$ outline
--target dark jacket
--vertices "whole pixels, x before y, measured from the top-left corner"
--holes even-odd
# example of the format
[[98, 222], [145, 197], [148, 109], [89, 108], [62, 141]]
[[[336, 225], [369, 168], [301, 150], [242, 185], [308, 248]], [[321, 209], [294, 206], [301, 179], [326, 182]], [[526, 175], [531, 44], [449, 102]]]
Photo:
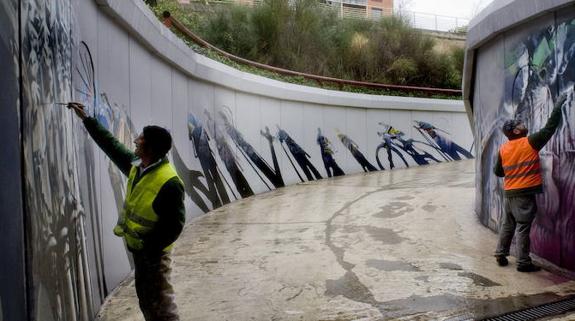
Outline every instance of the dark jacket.
[[[185, 221], [184, 188], [176, 176], [164, 184], [153, 202], [152, 207], [158, 216], [158, 220], [153, 230], [143, 238], [144, 243], [144, 247], [142, 251], [149, 253], [159, 253], [178, 238], [183, 228]], [[88, 117], [83, 122], [90, 135], [98, 145], [122, 172], [124, 175], [128, 176], [133, 162], [137, 158], [135, 154], [129, 150], [110, 133], [107, 129], [100, 125], [95, 118]], [[169, 162], [166, 156], [160, 162], [147, 169], [142, 175], [141, 168], [138, 168], [138, 174], [133, 184], [138, 184], [142, 177], [159, 165], [168, 162]]]

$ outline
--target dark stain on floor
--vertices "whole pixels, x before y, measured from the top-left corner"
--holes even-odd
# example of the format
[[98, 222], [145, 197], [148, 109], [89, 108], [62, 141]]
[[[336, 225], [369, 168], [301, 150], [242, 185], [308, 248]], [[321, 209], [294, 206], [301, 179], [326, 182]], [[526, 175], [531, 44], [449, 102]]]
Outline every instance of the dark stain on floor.
[[381, 228], [370, 226], [365, 227], [367, 232], [372, 238], [385, 244], [399, 244], [408, 239], [402, 237], [391, 229], [385, 228]]
[[463, 270], [463, 269], [460, 265], [452, 263], [440, 263], [439, 265], [441, 269], [444, 269], [458, 271]]
[[370, 291], [358, 278], [354, 273], [347, 271], [344, 276], [337, 280], [326, 280], [326, 288], [325, 295], [332, 297], [340, 295], [350, 300], [365, 303], [374, 306], [379, 305]]
[[428, 276], [418, 276], [420, 277], [416, 277], [415, 280], [422, 281], [422, 282], [427, 283], [429, 282], [429, 278], [431, 277]]
[[381, 211], [372, 216], [378, 218], [393, 218], [401, 216], [414, 210], [409, 203], [403, 202], [391, 202], [384, 206], [380, 207]]
[[347, 224], [342, 227], [341, 230], [342, 231], [345, 233], [351, 234], [352, 233], [358, 233], [361, 229], [361, 227], [356, 225], [351, 225]]
[[466, 300], [464, 298], [448, 294], [444, 295], [427, 297], [422, 297], [417, 295], [413, 295], [408, 298], [385, 302], [381, 303], [379, 308], [383, 315], [384, 319], [393, 318], [427, 312], [434, 311], [443, 311], [461, 306], [463, 311]]
[[369, 267], [375, 268], [382, 271], [402, 271], [413, 272], [422, 271], [417, 267], [412, 264], [400, 261], [395, 261], [381, 260], [371, 259], [366, 261], [366, 265]]
[[458, 273], [458, 277], [459, 276], [471, 279], [472, 280], [474, 285], [486, 287], [502, 286], [500, 284], [480, 275], [470, 272], [462, 272]]

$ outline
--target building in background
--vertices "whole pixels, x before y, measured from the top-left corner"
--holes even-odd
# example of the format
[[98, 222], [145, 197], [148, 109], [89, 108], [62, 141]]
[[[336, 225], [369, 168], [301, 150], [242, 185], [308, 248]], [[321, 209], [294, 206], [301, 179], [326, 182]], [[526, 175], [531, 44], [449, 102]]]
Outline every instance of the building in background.
[[[338, 10], [340, 17], [349, 17], [366, 18], [377, 19], [383, 16], [389, 16], [393, 14], [394, 0], [318, 0], [323, 3], [333, 7]], [[225, 0], [216, 2], [233, 2], [246, 5], [252, 5], [263, 0]], [[177, 0], [181, 4], [190, 4], [190, 3], [199, 0]]]
[[377, 19], [383, 16], [389, 16], [393, 14], [394, 5], [393, 0], [325, 0], [326, 3], [339, 9], [339, 13], [340, 17], [349, 17], [366, 18]]

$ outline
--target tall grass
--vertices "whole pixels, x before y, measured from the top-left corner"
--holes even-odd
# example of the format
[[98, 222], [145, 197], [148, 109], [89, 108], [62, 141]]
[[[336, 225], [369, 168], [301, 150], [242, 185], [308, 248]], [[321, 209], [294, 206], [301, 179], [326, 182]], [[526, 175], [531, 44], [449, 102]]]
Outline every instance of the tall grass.
[[448, 53], [441, 53], [433, 49], [435, 45], [434, 39], [413, 28], [405, 21], [398, 17], [385, 17], [377, 21], [358, 19], [340, 19], [335, 11], [320, 5], [319, 0], [266, 0], [254, 7], [230, 5], [196, 5], [192, 11], [174, 7], [175, 0], [160, 0], [156, 10], [162, 10], [167, 6], [195, 32], [212, 44], [233, 54], [255, 61], [296, 71], [339, 78], [382, 83], [460, 89], [463, 57], [461, 49]]

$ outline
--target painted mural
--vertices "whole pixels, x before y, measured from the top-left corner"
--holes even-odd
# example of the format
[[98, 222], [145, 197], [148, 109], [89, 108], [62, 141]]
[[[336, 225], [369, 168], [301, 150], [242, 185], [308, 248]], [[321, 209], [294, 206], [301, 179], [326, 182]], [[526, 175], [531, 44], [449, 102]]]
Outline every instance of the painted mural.
[[[244, 137], [240, 130], [230, 122], [229, 108], [224, 107], [213, 115], [204, 109], [204, 121], [191, 112], [188, 116], [188, 125], [189, 139], [192, 145], [193, 157], [198, 159], [201, 167], [198, 171], [185, 167], [182, 157], [176, 149], [174, 157], [177, 170], [184, 178], [187, 193], [198, 207], [202, 208], [204, 212], [228, 203], [232, 200], [253, 195], [252, 185], [262, 182], [268, 190], [284, 186], [282, 172], [294, 172], [298, 180], [287, 182], [290, 184], [315, 180], [327, 177], [344, 175], [344, 171], [338, 166], [332, 144], [328, 137], [324, 136], [321, 128], [317, 128], [316, 140], [321, 152], [321, 162], [326, 170], [324, 175], [314, 165], [314, 160], [294, 138], [284, 129], [277, 125], [274, 133], [268, 126], [260, 130], [260, 134], [268, 142], [269, 152], [273, 161], [273, 166], [268, 163]], [[361, 170], [367, 172], [421, 165], [457, 160], [474, 158], [470, 152], [448, 138], [449, 133], [444, 131], [442, 136], [435, 132], [442, 130], [426, 122], [416, 121], [414, 127], [424, 141], [409, 138], [401, 131], [382, 123], [384, 131], [376, 133], [384, 140], [373, 153], [379, 166], [379, 170], [370, 162], [353, 139], [336, 129], [333, 131], [341, 142], [342, 149], [348, 150], [356, 163], [354, 172]], [[254, 173], [259, 182], [246, 180], [246, 171]], [[379, 155], [382, 148], [387, 151], [386, 161], [381, 161]], [[280, 167], [278, 159], [286, 160], [284, 167]], [[221, 126], [217, 125], [213, 118], [219, 118]], [[401, 159], [401, 164], [394, 165], [394, 160]], [[282, 151], [279, 156], [275, 153], [276, 148]], [[218, 159], [224, 164], [223, 169], [218, 164]], [[232, 145], [236, 145], [237, 153], [232, 150]], [[202, 200], [209, 199], [209, 205]], [[210, 134], [206, 128], [212, 129]]]
[[102, 263], [97, 263], [97, 249], [93, 241], [97, 234], [98, 223], [92, 220], [97, 211], [92, 147], [81, 127], [61, 104], [73, 99], [74, 70], [77, 66], [73, 58], [77, 43], [72, 33], [74, 9], [70, 1], [29, 0], [20, 2], [22, 21], [22, 36], [21, 40], [22, 56], [22, 95], [23, 115], [22, 141], [24, 160], [24, 182], [28, 232], [28, 260], [31, 286], [28, 290], [31, 300], [29, 309], [31, 318], [35, 320], [90, 320], [107, 292], [102, 286]]
[[[130, 272], [130, 257], [121, 240], [111, 234], [124, 200], [126, 178], [92, 141], [81, 123], [64, 105], [69, 101], [78, 101], [87, 106], [88, 112], [130, 149], [142, 126], [159, 122], [173, 131], [174, 147], [170, 156], [186, 187], [188, 217], [197, 216], [236, 200], [291, 184], [350, 174], [422, 165], [473, 157], [468, 151], [472, 141], [468, 125], [460, 126], [456, 120], [466, 120], [462, 112], [421, 113], [426, 121], [415, 120], [410, 110], [377, 111], [371, 118], [380, 123], [365, 126], [369, 109], [303, 104], [238, 92], [183, 76], [180, 71], [151, 54], [90, 1], [50, 0], [13, 0], [0, 3], [0, 17], [7, 15], [12, 19], [0, 21], [17, 27], [19, 10], [21, 38], [17, 44], [16, 28], [1, 28], [0, 58], [8, 57], [22, 71], [20, 87], [14, 75], [9, 76], [15, 92], [21, 92], [20, 107], [13, 101], [8, 104], [15, 116], [21, 109], [21, 142], [14, 138], [14, 145], [22, 147], [22, 169], [12, 171], [22, 175], [25, 211], [20, 223], [26, 222], [27, 268], [19, 267], [21, 273], [27, 270], [29, 320], [92, 320], [105, 298]], [[0, 292], [0, 320], [23, 319], [5, 316], [12, 302], [23, 302], [26, 295], [8, 299]], [[16, 221], [8, 221], [11, 227], [17, 227]], [[458, 134], [450, 134], [444, 125]], [[22, 59], [18, 60], [18, 44]]]
[[537, 32], [521, 35], [509, 35], [510, 40], [519, 37], [519, 41], [508, 41], [514, 45], [504, 47], [504, 90], [500, 105], [494, 110], [486, 108], [476, 108], [475, 115], [477, 137], [481, 143], [477, 165], [482, 177], [477, 186], [479, 192], [478, 212], [483, 223], [496, 229], [503, 210], [502, 180], [497, 178], [492, 172], [500, 145], [507, 140], [500, 129], [504, 121], [511, 118], [520, 119], [525, 123], [531, 133], [541, 129], [545, 124], [553, 108], [557, 97], [564, 93], [569, 94], [567, 102], [563, 107], [563, 120], [553, 137], [540, 153], [544, 183], [544, 193], [537, 196], [539, 212], [531, 233], [532, 242], [531, 247], [533, 252], [559, 266], [571, 270], [575, 270], [575, 210], [573, 206], [575, 201], [575, 110], [573, 106], [575, 77], [575, 20], [570, 20], [541, 27]]

